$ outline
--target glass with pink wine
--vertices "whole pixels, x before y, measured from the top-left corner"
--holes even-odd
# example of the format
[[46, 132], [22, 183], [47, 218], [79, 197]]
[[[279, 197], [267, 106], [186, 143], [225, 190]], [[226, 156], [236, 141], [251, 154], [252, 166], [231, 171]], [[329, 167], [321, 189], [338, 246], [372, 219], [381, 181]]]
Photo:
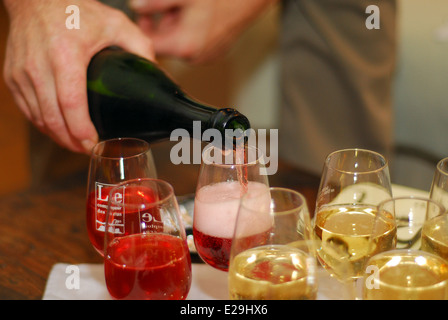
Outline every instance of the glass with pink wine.
[[202, 161], [195, 196], [193, 222], [193, 237], [197, 253], [205, 263], [217, 269], [228, 271], [231, 245], [240, 199], [249, 190], [260, 190], [269, 189], [268, 177], [265, 170], [264, 156], [258, 148], [249, 145], [241, 146], [236, 148], [222, 149], [211, 144], [203, 150]]
[[143, 140], [132, 138], [117, 138], [99, 142], [92, 150], [89, 169], [87, 190], [86, 219], [88, 235], [91, 242], [96, 251], [103, 255], [105, 220], [110, 191], [113, 187], [122, 182], [127, 180], [139, 178], [156, 178], [156, 171], [152, 155], [149, 144]]
[[180, 215], [179, 207], [172, 186], [165, 181], [156, 179], [136, 179], [119, 184], [111, 190], [106, 220], [104, 267], [106, 285], [111, 296], [115, 299], [150, 300], [185, 300], [190, 290], [192, 272], [190, 254], [186, 238], [186, 233]]

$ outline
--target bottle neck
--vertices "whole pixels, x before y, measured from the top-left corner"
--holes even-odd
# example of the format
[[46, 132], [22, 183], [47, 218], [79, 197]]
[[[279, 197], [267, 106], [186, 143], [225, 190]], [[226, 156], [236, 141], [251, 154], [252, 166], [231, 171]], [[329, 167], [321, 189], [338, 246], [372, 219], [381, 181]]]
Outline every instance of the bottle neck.
[[236, 110], [231, 108], [226, 108], [218, 109], [198, 102], [181, 93], [180, 101], [188, 110], [188, 114], [191, 119], [202, 121], [203, 126], [202, 130], [210, 129], [211, 128], [216, 129], [223, 133], [225, 129], [230, 129], [234, 130], [239, 129], [243, 131], [250, 128], [250, 124], [247, 118]]
[[201, 123], [206, 127], [201, 129], [204, 130], [209, 128], [208, 124], [211, 117], [213, 117], [213, 114], [217, 112], [217, 109], [194, 100], [184, 94], [180, 92], [177, 95], [177, 101], [185, 108], [178, 108], [177, 111], [181, 114], [193, 121], [201, 121]]
[[216, 109], [216, 108], [199, 103], [184, 95], [182, 95], [180, 99], [185, 108], [181, 109], [188, 110], [188, 114], [190, 121], [201, 121], [201, 135], [208, 129], [214, 129], [220, 131], [222, 143], [227, 142], [231, 142], [232, 146], [238, 141], [244, 142], [245, 140], [244, 136], [246, 130], [250, 128], [250, 124], [247, 118], [236, 110], [229, 108]]

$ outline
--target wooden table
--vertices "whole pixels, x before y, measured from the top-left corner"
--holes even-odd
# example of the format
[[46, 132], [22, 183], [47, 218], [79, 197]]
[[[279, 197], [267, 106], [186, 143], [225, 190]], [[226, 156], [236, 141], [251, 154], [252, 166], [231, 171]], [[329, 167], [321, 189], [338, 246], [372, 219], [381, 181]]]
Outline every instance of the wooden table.
[[[47, 279], [52, 266], [56, 263], [60, 262], [72, 264], [89, 263], [101, 263], [101, 259], [90, 244], [85, 225], [85, 204], [87, 172], [87, 168], [67, 179], [34, 189], [0, 197], [0, 300], [8, 299], [10, 300], [41, 299], [44, 292]], [[173, 185], [177, 195], [194, 193], [199, 165], [187, 165], [173, 166], [169, 160], [169, 144], [164, 143], [153, 148], [159, 178], [167, 180]], [[286, 164], [280, 162], [278, 174], [270, 177], [270, 186], [277, 186], [288, 187], [302, 192], [307, 198], [311, 210], [314, 210], [314, 203], [319, 182], [317, 177], [301, 172]]]

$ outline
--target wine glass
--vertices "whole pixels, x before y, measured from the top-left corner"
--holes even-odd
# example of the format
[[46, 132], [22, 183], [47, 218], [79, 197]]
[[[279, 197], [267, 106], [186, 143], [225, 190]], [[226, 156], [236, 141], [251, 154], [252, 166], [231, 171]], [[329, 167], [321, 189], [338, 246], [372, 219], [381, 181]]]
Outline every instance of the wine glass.
[[431, 187], [430, 194], [431, 199], [440, 203], [448, 210], [448, 157], [439, 161], [436, 167]]
[[363, 298], [366, 300], [444, 300], [448, 299], [448, 262], [440, 257], [436, 255], [423, 251], [411, 249], [398, 249], [380, 253], [370, 258], [367, 264], [369, 272], [364, 276]]
[[[445, 214], [428, 221], [425, 225], [423, 234], [423, 238], [425, 243], [426, 249], [435, 253], [448, 260], [448, 215]], [[430, 198], [444, 206], [446, 211], [448, 208], [448, 158], [444, 158], [437, 163], [430, 192]]]
[[312, 233], [311, 220], [305, 198], [298, 192], [284, 188], [265, 188], [257, 190], [250, 190], [242, 197], [235, 228], [232, 244], [229, 271], [229, 291], [231, 299], [240, 300], [279, 300], [316, 299], [318, 286], [317, 279], [317, 262], [314, 254], [316, 247], [312, 239]]
[[[430, 251], [434, 251], [432, 248], [436, 247], [436, 243], [433, 239], [433, 235], [438, 233], [438, 226], [436, 222], [438, 217], [444, 216], [445, 209], [441, 204], [428, 198], [412, 196], [403, 196], [386, 200], [379, 204], [378, 209], [378, 217], [383, 217], [382, 220], [392, 221], [395, 225], [396, 231], [396, 249], [424, 249]], [[375, 223], [374, 229], [382, 229], [381, 221]]]
[[385, 225], [392, 224], [396, 227], [396, 246], [388, 249], [380, 246], [385, 243], [378, 240], [375, 236], [371, 236], [369, 252], [372, 256], [366, 264], [366, 272], [364, 276], [363, 299], [380, 299], [384, 300], [399, 299], [419, 299], [446, 298], [448, 291], [448, 270], [445, 270], [448, 266], [440, 257], [436, 257], [433, 253], [424, 251], [424, 247], [431, 243], [425, 231], [425, 224], [437, 217], [444, 215], [444, 207], [432, 199], [412, 196], [405, 196], [388, 199], [378, 204], [378, 212], [373, 230], [373, 234], [381, 235]]
[[232, 239], [240, 198], [248, 190], [268, 189], [268, 177], [265, 172], [264, 159], [260, 150], [255, 147], [247, 145], [236, 148], [223, 149], [210, 144], [203, 150], [202, 159], [195, 196], [193, 220], [193, 237], [197, 253], [205, 263], [220, 270], [227, 271]]
[[[316, 213], [314, 219], [314, 233], [320, 244], [317, 253], [318, 260], [333, 276], [344, 281], [352, 280], [352, 285], [356, 286], [356, 279], [363, 277], [365, 264], [370, 255], [369, 250], [369, 243], [377, 212], [377, 207], [380, 202], [392, 197], [392, 191], [387, 160], [381, 155], [373, 151], [361, 149], [344, 149], [329, 154], [325, 161], [316, 203]], [[377, 240], [383, 242], [382, 247], [386, 248], [394, 244], [394, 224], [385, 224], [381, 234], [376, 236]]]
[[130, 299], [173, 300], [186, 299], [191, 285], [191, 260], [186, 238], [185, 230], [181, 219], [178, 204], [172, 187], [167, 181], [146, 178], [127, 181], [122, 183], [111, 189], [106, 221], [104, 265], [105, 279], [108, 290], [112, 297], [116, 299]]
[[105, 217], [107, 209], [109, 191], [116, 185], [126, 180], [138, 178], [156, 178], [156, 171], [151, 151], [148, 143], [142, 140], [133, 138], [118, 138], [99, 142], [92, 150], [88, 178], [86, 215], [88, 236], [91, 242], [96, 251], [103, 255], [104, 234], [105, 226]]

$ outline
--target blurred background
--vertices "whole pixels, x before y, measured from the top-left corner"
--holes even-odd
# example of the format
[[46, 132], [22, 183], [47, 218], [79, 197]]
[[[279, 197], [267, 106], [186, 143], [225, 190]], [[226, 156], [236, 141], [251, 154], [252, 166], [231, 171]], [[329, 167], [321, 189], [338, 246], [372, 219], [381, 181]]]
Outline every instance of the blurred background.
[[[392, 182], [429, 191], [436, 163], [448, 154], [448, 2], [444, 0], [399, 0], [399, 53], [397, 57], [397, 64], [394, 101], [396, 129], [396, 153], [390, 162]], [[249, 118], [254, 128], [278, 128], [277, 106], [279, 102], [277, 41], [279, 8], [273, 8], [268, 14], [262, 17], [239, 39], [237, 44], [227, 56], [212, 64], [191, 67], [177, 60], [162, 61], [163, 65], [178, 83], [192, 96], [211, 105], [236, 108]], [[59, 147], [32, 127], [15, 106], [12, 98], [1, 78], [0, 86], [0, 194], [4, 194], [34, 188], [79, 174], [87, 176], [88, 156], [72, 153]], [[3, 64], [8, 25], [5, 8], [0, 3], [0, 60]], [[153, 154], [157, 163], [166, 163], [169, 159], [170, 142], [154, 145]], [[171, 175], [184, 174], [183, 168], [172, 165], [171, 171], [161, 173]], [[174, 187], [179, 195], [190, 192], [191, 188]], [[184, 177], [189, 186], [194, 185], [195, 175]]]

